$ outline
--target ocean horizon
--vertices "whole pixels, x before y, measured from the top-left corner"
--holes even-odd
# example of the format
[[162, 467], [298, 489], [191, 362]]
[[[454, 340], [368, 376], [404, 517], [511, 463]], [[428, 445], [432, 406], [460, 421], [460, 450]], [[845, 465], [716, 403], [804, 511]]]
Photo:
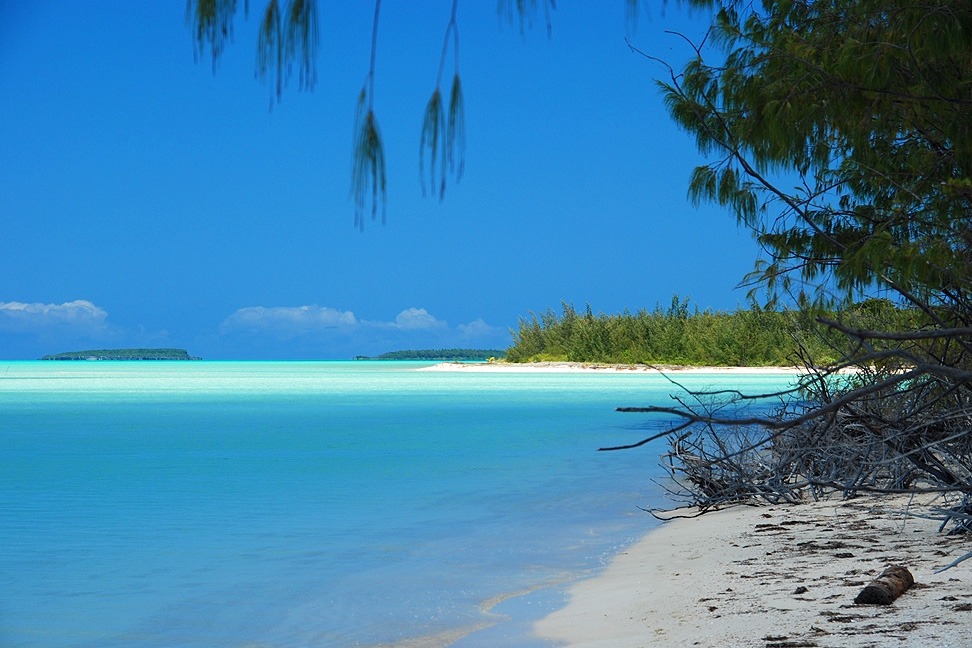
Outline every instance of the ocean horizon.
[[[74, 648], [112, 645], [216, 648], [385, 645], [530, 648], [547, 645], [530, 634], [530, 623], [563, 603], [567, 583], [593, 574], [656, 523], [643, 507], [674, 505], [663, 498], [658, 457], [667, 447], [663, 440], [629, 452], [597, 452], [598, 447], [634, 442], [665, 424], [665, 418], [614, 412], [616, 406], [670, 405], [679, 388], [659, 374], [462, 374], [414, 371], [434, 363], [393, 361], [255, 362], [34, 362], [0, 362], [0, 609], [0, 645], [22, 648]], [[694, 389], [725, 386], [756, 392], [785, 384], [787, 376], [706, 376], [681, 376], [678, 381]]]

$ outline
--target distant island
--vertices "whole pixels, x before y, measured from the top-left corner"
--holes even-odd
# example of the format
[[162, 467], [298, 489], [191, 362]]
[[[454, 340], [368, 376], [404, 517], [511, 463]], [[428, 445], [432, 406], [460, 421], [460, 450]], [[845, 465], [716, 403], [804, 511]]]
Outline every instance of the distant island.
[[89, 350], [56, 354], [43, 356], [40, 360], [63, 361], [140, 361], [201, 360], [201, 358], [189, 356], [188, 352], [183, 349], [161, 348], [163, 349], [137, 349]]
[[484, 361], [493, 358], [500, 359], [506, 357], [506, 352], [502, 350], [488, 349], [436, 349], [434, 350], [404, 350], [385, 353], [375, 357], [363, 356], [355, 356], [353, 360], [425, 360], [432, 361], [459, 360]]

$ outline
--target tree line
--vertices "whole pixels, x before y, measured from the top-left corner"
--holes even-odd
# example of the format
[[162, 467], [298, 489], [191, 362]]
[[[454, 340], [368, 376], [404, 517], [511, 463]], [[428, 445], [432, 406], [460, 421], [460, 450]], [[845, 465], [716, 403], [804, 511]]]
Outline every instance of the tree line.
[[505, 351], [493, 349], [474, 349], [453, 348], [447, 349], [402, 350], [385, 353], [373, 357], [365, 356], [355, 356], [354, 360], [417, 360], [440, 361], [466, 361], [479, 360], [484, 361], [493, 358], [502, 358], [506, 355]]
[[[731, 311], [691, 308], [688, 300], [675, 295], [667, 308], [657, 304], [653, 310], [626, 311], [616, 314], [594, 313], [589, 304], [580, 314], [572, 304], [564, 303], [559, 314], [551, 309], [519, 320], [507, 358], [511, 362], [554, 361], [589, 362], [620, 364], [657, 364], [711, 366], [784, 366], [801, 364], [808, 356], [816, 364], [828, 364], [836, 361], [846, 353], [846, 338], [828, 327], [824, 327], [802, 310], [763, 308], [756, 303]], [[917, 325], [922, 316], [917, 310], [898, 307], [886, 299], [869, 299], [838, 312], [828, 312], [830, 318], [866, 328], [880, 326], [902, 331]]]

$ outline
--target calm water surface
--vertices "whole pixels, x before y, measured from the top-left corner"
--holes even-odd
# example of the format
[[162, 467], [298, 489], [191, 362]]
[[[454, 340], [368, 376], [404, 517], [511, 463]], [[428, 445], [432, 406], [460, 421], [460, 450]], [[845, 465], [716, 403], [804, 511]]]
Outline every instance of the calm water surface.
[[[219, 648], [324, 646], [342, 648], [423, 638], [423, 645], [542, 647], [529, 633], [529, 621], [562, 601], [564, 585], [544, 588], [592, 573], [622, 547], [651, 529], [652, 520], [637, 507], [662, 503], [656, 464], [664, 443], [629, 452], [597, 453], [596, 447], [638, 440], [662, 421], [612, 411], [618, 405], [668, 404], [677, 389], [659, 375], [545, 374], [457, 374], [414, 371], [423, 363], [311, 362], [13, 362], [0, 365], [0, 646], [31, 648], [115, 646]], [[732, 387], [759, 390], [786, 380], [778, 377], [732, 378]], [[726, 385], [725, 377], [682, 377], [690, 387]]]

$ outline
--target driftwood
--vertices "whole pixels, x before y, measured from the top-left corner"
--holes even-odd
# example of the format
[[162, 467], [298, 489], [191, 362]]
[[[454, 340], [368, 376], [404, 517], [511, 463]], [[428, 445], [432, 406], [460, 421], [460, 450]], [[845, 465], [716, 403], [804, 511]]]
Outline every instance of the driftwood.
[[906, 567], [899, 565], [891, 565], [879, 577], [867, 585], [855, 598], [855, 604], [865, 604], [888, 605], [912, 586], [915, 582], [913, 576]]
[[[671, 450], [662, 456], [662, 464], [669, 477], [661, 483], [675, 499], [704, 511], [735, 503], [795, 503], [826, 498], [833, 493], [849, 498], [865, 493], [936, 493], [941, 497], [934, 511], [951, 533], [972, 532], [972, 349], [961, 357], [961, 376], [952, 375], [951, 368], [931, 367], [917, 359], [907, 362], [891, 355], [907, 352], [893, 349], [869, 352], [853, 359], [861, 363], [848, 373], [837, 373], [854, 365], [850, 360], [827, 368], [816, 368], [808, 358], [803, 364], [807, 371], [794, 386], [780, 392], [744, 395], [733, 389], [704, 392], [685, 389], [675, 396], [678, 407], [619, 408], [623, 411], [652, 413], [680, 417], [637, 442], [604, 450], [641, 446], [666, 436]], [[925, 355], [945, 352], [937, 347], [924, 350]]]

